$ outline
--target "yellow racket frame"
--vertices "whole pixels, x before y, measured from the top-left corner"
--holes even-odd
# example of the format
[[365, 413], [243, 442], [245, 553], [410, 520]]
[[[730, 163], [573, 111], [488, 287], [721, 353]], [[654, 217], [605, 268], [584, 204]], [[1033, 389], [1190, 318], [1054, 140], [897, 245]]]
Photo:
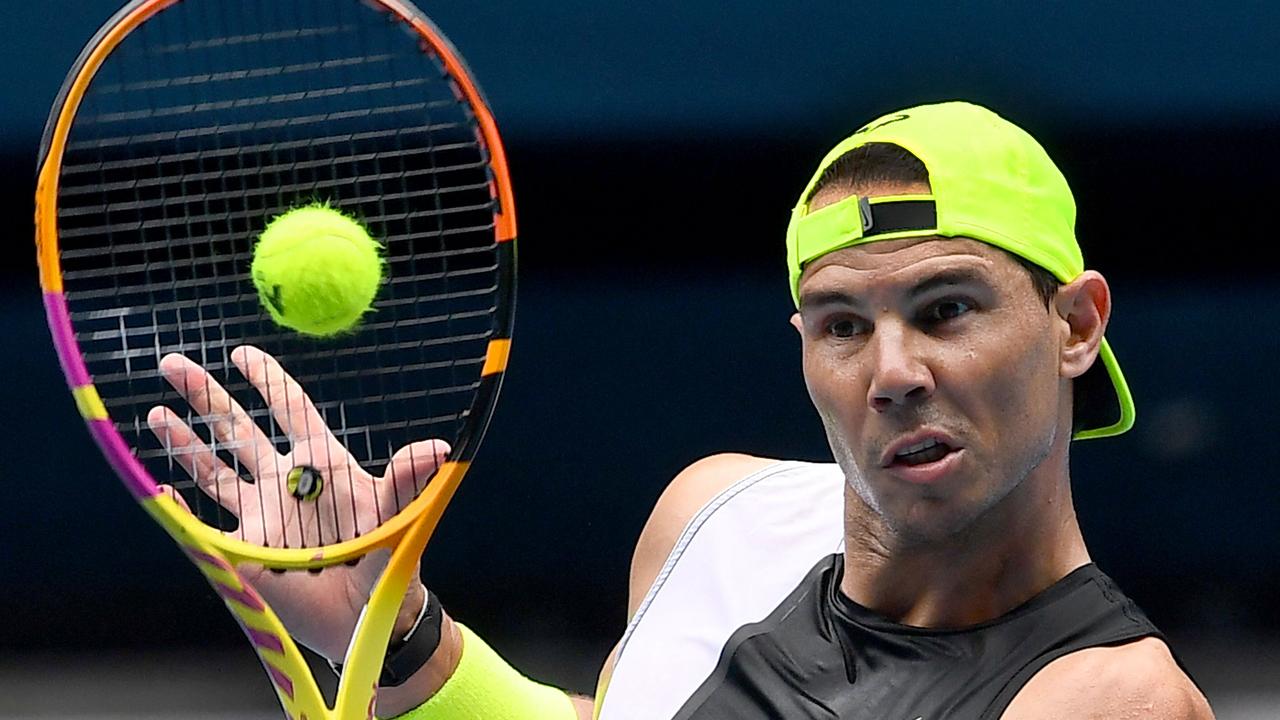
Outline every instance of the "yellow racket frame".
[[[499, 328], [488, 344], [470, 431], [465, 442], [441, 465], [423, 492], [393, 518], [363, 536], [325, 547], [296, 549], [266, 548], [235, 539], [201, 522], [191, 512], [161, 491], [118, 434], [87, 371], [72, 330], [64, 298], [56, 212], [63, 153], [77, 110], [99, 67], [128, 34], [155, 15], [183, 0], [136, 0], [116, 14], [85, 49], [63, 90], [47, 130], [37, 186], [35, 221], [40, 283], [55, 347], [78, 408], [104, 454], [142, 506], [186, 552], [220, 596], [245, 631], [271, 679], [285, 712], [292, 720], [353, 720], [374, 718], [378, 678], [394, 621], [423, 551], [467, 469], [487, 423], [509, 358], [511, 297], [499, 312]], [[235, 568], [245, 562], [277, 569], [319, 568], [351, 560], [380, 549], [390, 550], [390, 559], [356, 627], [345, 661], [334, 708], [328, 708], [300, 650], [274, 612]], [[460, 56], [438, 29], [414, 6], [400, 0], [350, 0], [379, 5], [415, 29], [448, 70], [454, 83], [473, 111], [492, 171], [491, 191], [496, 201], [495, 230], [500, 252], [506, 253], [507, 291], [512, 292], [516, 228], [514, 206], [504, 149], [490, 110]]]

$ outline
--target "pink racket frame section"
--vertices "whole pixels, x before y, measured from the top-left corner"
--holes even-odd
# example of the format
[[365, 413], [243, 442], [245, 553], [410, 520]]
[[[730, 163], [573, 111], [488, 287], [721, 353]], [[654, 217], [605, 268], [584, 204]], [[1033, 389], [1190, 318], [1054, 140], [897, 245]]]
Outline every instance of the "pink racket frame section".
[[[116, 430], [109, 418], [86, 418], [86, 422], [93, 438], [132, 494], [140, 500], [156, 496], [160, 491], [145, 470], [133, 455], [125, 441]], [[60, 363], [68, 383], [73, 391], [93, 385], [74, 337], [64, 293], [46, 291], [43, 296], [48, 323]]]

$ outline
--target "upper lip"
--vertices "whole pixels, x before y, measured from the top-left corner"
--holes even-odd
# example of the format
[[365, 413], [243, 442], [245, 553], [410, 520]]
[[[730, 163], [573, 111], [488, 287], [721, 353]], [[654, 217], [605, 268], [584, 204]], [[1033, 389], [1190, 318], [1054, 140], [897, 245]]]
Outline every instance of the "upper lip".
[[891, 444], [883, 453], [881, 459], [881, 467], [889, 467], [895, 460], [897, 455], [907, 449], [930, 440], [934, 440], [954, 450], [961, 448], [955, 439], [949, 435], [939, 430], [925, 429], [903, 436]]

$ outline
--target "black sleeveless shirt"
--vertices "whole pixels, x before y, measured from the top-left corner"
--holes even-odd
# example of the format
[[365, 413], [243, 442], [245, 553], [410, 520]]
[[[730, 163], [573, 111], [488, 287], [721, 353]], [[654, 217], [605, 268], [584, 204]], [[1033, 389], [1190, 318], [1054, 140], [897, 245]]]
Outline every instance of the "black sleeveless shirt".
[[917, 628], [893, 623], [849, 599], [839, 590], [843, 569], [842, 555], [833, 555], [821, 561], [766, 620], [742, 627], [728, 639], [715, 669], [675, 716], [675, 720], [996, 720], [1033, 674], [1064, 654], [1089, 647], [1117, 644], [1148, 636], [1164, 638], [1136, 605], [1092, 563], [1077, 569], [1021, 606], [995, 620], [962, 629], [946, 630]]

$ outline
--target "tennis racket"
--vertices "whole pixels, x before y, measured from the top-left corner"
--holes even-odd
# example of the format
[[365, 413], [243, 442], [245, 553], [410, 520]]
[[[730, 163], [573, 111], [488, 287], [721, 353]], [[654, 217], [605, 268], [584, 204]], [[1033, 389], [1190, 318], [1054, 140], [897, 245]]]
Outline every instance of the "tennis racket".
[[[508, 357], [513, 303], [516, 226], [503, 146], [487, 103], [456, 50], [421, 12], [404, 0], [133, 0], [108, 21], [84, 48], [58, 95], [42, 139], [36, 200], [36, 241], [46, 314], [62, 369], [90, 433], [129, 491], [190, 557], [244, 628], [290, 718], [353, 720], [373, 717], [378, 679], [392, 627], [424, 547], [471, 461], [491, 415]], [[374, 305], [353, 330], [331, 337], [308, 337], [273, 324], [248, 275], [255, 239], [274, 216], [319, 201], [360, 220], [382, 244], [385, 272]], [[366, 581], [371, 594], [351, 633], [334, 706], [327, 705], [299, 649], [268, 600], [323, 588], [331, 576], [339, 586]]]

